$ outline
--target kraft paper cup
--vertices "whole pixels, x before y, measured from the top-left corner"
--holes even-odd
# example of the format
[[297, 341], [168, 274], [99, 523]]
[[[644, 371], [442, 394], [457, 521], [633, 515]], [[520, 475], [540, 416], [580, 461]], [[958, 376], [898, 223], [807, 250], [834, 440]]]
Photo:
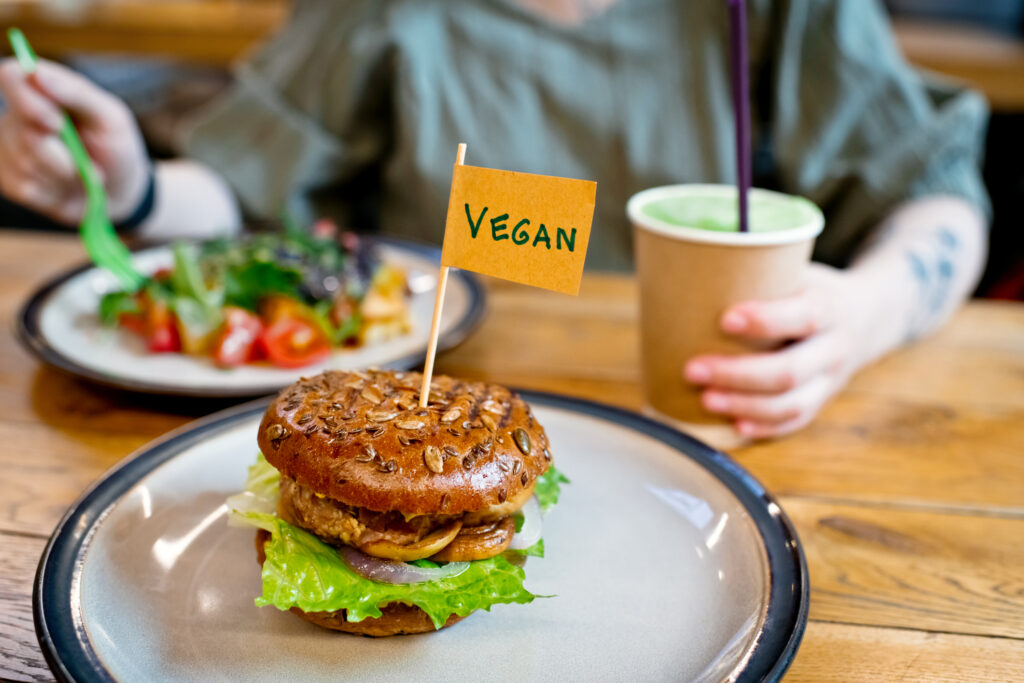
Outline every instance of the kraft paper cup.
[[[741, 301], [778, 299], [795, 293], [800, 286], [816, 237], [822, 229], [825, 221], [819, 209], [807, 201], [807, 222], [785, 229], [768, 232], [716, 232], [695, 227], [679, 226], [648, 216], [641, 211], [648, 203], [668, 198], [695, 196], [736, 196], [736, 187], [727, 185], [676, 185], [647, 189], [630, 198], [626, 211], [634, 227], [636, 262], [640, 293], [642, 372], [646, 402], [657, 416], [670, 418], [720, 446], [732, 432], [726, 418], [706, 411], [700, 401], [701, 388], [684, 381], [681, 370], [688, 359], [701, 354], [735, 354], [763, 350], [768, 347], [740, 341], [720, 331], [720, 318], [727, 307]], [[752, 188], [750, 198], [773, 195], [793, 200], [792, 196]]]

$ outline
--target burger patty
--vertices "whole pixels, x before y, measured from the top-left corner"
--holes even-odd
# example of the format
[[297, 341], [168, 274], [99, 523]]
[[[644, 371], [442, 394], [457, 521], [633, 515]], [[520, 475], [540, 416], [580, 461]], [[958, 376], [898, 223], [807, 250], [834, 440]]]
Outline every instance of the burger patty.
[[280, 484], [279, 512], [284, 519], [310, 531], [325, 540], [335, 544], [360, 545], [375, 540], [385, 540], [401, 545], [408, 545], [419, 541], [434, 529], [452, 521], [453, 516], [445, 515], [419, 516], [407, 520], [397, 512], [377, 512], [344, 504], [329, 498], [319, 496], [310, 489], [299, 484], [292, 478], [282, 477]]
[[333, 545], [353, 545], [370, 554], [383, 556], [380, 546], [390, 544], [407, 547], [420, 543], [433, 533], [451, 529], [453, 524], [459, 524], [458, 534], [442, 546], [431, 550], [430, 556], [449, 545], [452, 549], [443, 556], [443, 561], [476, 560], [494, 556], [504, 551], [511, 541], [515, 527], [509, 516], [519, 509], [532, 492], [532, 487], [518, 500], [460, 515], [423, 515], [407, 516], [395, 511], [379, 512], [349, 505], [317, 494], [289, 477], [281, 476], [278, 514], [288, 522], [307, 530]]

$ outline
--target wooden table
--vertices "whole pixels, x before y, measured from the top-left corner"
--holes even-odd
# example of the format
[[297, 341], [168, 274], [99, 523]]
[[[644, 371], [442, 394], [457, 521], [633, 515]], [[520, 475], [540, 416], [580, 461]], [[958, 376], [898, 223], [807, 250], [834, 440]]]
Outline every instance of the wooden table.
[[[810, 622], [788, 681], [1012, 681], [1024, 677], [1024, 305], [980, 301], [969, 304], [941, 333], [866, 370], [805, 431], [782, 440], [739, 448], [733, 455], [778, 495], [796, 525], [805, 548], [811, 579]], [[195, 416], [195, 407], [101, 390], [42, 366], [18, 346], [9, 331], [20, 303], [36, 285], [85, 256], [73, 237], [0, 231], [0, 474], [0, 679], [42, 680], [50, 677], [35, 639], [31, 614], [31, 581], [46, 538], [65, 509], [91, 481], [141, 445]], [[635, 287], [629, 276], [588, 275], [578, 299], [490, 281], [490, 311], [482, 327], [463, 346], [438, 358], [438, 371], [577, 395], [633, 408], [642, 405], [638, 383]]]
[[58, 58], [77, 53], [140, 55], [166, 57], [204, 64], [227, 65], [262, 41], [286, 21], [292, 0], [99, 0], [60, 2], [49, 0], [0, 0], [0, 26], [17, 26], [25, 32], [40, 55]]

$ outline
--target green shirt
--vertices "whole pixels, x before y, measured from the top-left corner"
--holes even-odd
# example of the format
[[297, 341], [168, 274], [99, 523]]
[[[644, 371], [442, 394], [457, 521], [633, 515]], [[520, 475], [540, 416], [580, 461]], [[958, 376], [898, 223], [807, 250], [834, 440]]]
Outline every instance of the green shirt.
[[[187, 132], [186, 152], [224, 174], [248, 214], [274, 218], [286, 207], [302, 220], [330, 214], [349, 226], [440, 243], [457, 143], [468, 142], [467, 164], [597, 180], [597, 207], [588, 256], [590, 268], [630, 268], [633, 242], [624, 207], [629, 195], [651, 186], [692, 182], [735, 182], [735, 163], [726, 4], [724, 0], [623, 0], [574, 29], [553, 25], [506, 0], [299, 0], [289, 25], [239, 69], [231, 91], [203, 111]], [[985, 101], [973, 93], [927, 83], [903, 61], [881, 8], [872, 0], [752, 0], [749, 4], [749, 50], [756, 185], [805, 196], [823, 208], [828, 222], [816, 245], [815, 258], [838, 266], [846, 262], [881, 218], [900, 201], [934, 192], [959, 195], [988, 210], [978, 166], [986, 119]]]

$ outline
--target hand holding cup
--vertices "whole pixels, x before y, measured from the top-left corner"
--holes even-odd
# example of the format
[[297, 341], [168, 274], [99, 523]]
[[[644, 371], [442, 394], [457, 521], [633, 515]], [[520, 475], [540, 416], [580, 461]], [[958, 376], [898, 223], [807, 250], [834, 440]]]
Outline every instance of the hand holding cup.
[[702, 389], [702, 405], [708, 411], [732, 419], [738, 432], [747, 438], [765, 438], [779, 436], [800, 429], [813, 419], [827, 401], [845, 385], [860, 363], [858, 349], [863, 348], [863, 316], [858, 315], [860, 298], [849, 274], [827, 266], [813, 263], [808, 265], [804, 286], [791, 296], [769, 301], [748, 301], [729, 306], [721, 316], [720, 329], [731, 337], [751, 343], [766, 343], [779, 348], [773, 350], [735, 355], [703, 353], [687, 361], [682, 372], [686, 380]]
[[[825, 223], [819, 208], [801, 198], [760, 190], [750, 192], [751, 231], [739, 233], [735, 187], [724, 185], [680, 185], [649, 189], [634, 196], [626, 207], [634, 227], [640, 293], [641, 355], [645, 396], [651, 412], [689, 426], [727, 426], [732, 415], [727, 408], [709, 410], [709, 406], [723, 406], [725, 400], [732, 400], [740, 390], [723, 379], [744, 357], [768, 358], [784, 350], [783, 346], [807, 333], [806, 325], [816, 324], [819, 299], [804, 292], [813, 242]], [[761, 378], [771, 371], [760, 370], [752, 381], [779, 381], [779, 377]], [[686, 379], [681, 374], [682, 367], [696, 358], [705, 362], [694, 362]], [[703, 387], [713, 388], [706, 397], [701, 395]], [[791, 423], [800, 416], [775, 421]]]

